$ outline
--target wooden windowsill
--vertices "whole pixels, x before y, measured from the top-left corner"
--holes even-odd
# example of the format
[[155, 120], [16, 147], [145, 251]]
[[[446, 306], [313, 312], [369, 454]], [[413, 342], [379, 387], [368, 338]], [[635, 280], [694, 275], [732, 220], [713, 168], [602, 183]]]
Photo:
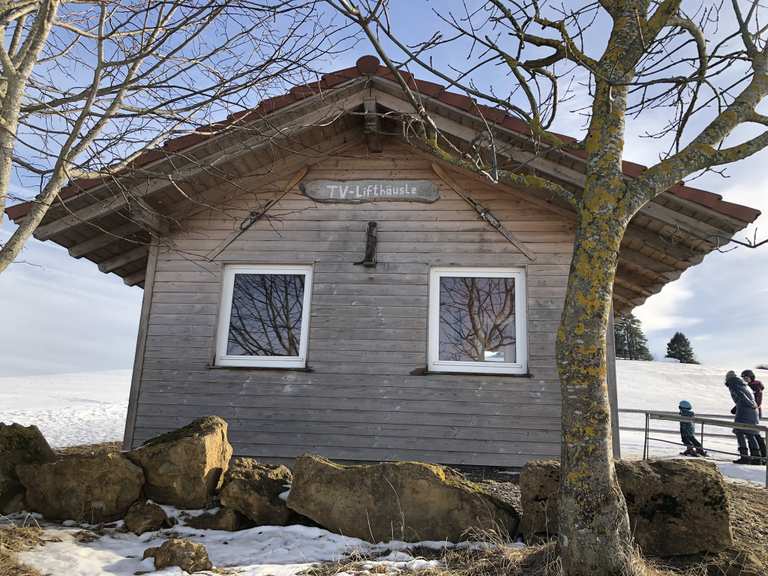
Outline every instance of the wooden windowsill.
[[300, 372], [311, 373], [315, 370], [308, 366], [302, 367], [290, 367], [268, 366], [225, 366], [209, 364], [205, 367], [210, 370], [221, 370], [225, 371], [229, 370], [240, 371], [261, 371]]
[[485, 377], [508, 378], [533, 378], [533, 376], [530, 372], [524, 373], [505, 373], [483, 372], [476, 372], [460, 371], [456, 372], [450, 371], [432, 371], [425, 367], [413, 370], [410, 374], [412, 376], [437, 376], [441, 375], [454, 376], [470, 376], [475, 377], [480, 376]]

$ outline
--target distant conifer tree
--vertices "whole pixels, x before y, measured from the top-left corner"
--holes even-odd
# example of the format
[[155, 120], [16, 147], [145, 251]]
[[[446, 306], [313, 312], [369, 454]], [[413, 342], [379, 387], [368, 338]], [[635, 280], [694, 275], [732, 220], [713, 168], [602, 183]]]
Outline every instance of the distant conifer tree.
[[616, 358], [635, 360], [653, 360], [653, 357], [648, 348], [647, 339], [643, 332], [640, 320], [631, 313], [617, 317], [614, 324], [616, 351]]
[[699, 364], [696, 359], [690, 342], [684, 334], [680, 332], [676, 332], [667, 345], [667, 350], [666, 357], [677, 359], [682, 363], [693, 364]]

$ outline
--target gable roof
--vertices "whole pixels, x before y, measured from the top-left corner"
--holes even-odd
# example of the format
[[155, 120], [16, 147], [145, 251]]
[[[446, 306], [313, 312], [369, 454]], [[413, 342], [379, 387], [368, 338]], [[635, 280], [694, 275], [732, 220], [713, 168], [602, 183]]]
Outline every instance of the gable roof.
[[[132, 165], [132, 169], [140, 168], [162, 159], [169, 153], [180, 152], [214, 137], [222, 130], [239, 125], [243, 125], [254, 118], [261, 118], [302, 100], [321, 94], [349, 80], [364, 77], [376, 77], [394, 80], [391, 71], [380, 63], [376, 56], [368, 55], [359, 58], [355, 66], [343, 69], [323, 75], [319, 81], [296, 86], [285, 94], [262, 100], [257, 107], [230, 115], [224, 120], [218, 123], [198, 128], [196, 132], [167, 140], [161, 148], [147, 151], [136, 158]], [[507, 115], [504, 111], [477, 103], [466, 95], [448, 91], [443, 85], [417, 79], [407, 72], [401, 72], [405, 80], [418, 94], [437, 100], [446, 105], [476, 116], [494, 124], [528, 137], [530, 133], [528, 126], [517, 118]], [[760, 214], [759, 210], [723, 200], [721, 195], [679, 183], [668, 190], [674, 195], [707, 207], [719, 213], [749, 223], [753, 222]], [[60, 199], [66, 199], [101, 184], [103, 180], [95, 178], [77, 180], [64, 187], [60, 194]], [[6, 213], [14, 222], [26, 215], [33, 202], [23, 202], [6, 208]], [[639, 176], [647, 166], [629, 161], [623, 161], [623, 172], [629, 177]], [[556, 134], [559, 138], [569, 141], [576, 141], [571, 136]], [[584, 158], [586, 153], [573, 150], [570, 154]]]
[[[168, 220], [178, 219], [200, 207], [190, 206], [193, 201], [202, 206], [208, 197], [187, 198], [185, 210], [177, 211], [179, 202], [172, 202], [164, 191], [172, 184], [157, 174], [180, 173], [179, 180], [207, 177], [189, 160], [217, 154], [218, 161], [231, 162], [249, 153], [249, 161], [267, 175], [286, 171], [307, 163], [307, 159], [291, 159], [297, 143], [308, 148], [321, 145], [333, 151], [346, 143], [345, 131], [361, 134], [364, 99], [374, 96], [382, 113], [410, 107], [388, 69], [372, 56], [363, 56], [355, 66], [324, 75], [319, 81], [295, 87], [286, 94], [263, 100], [256, 108], [234, 114], [222, 121], [183, 136], [166, 141], [162, 147], [140, 155], [126, 173], [113, 178], [72, 181], [62, 192], [58, 204], [52, 207], [34, 235], [41, 240], [50, 239], [68, 248], [73, 257], [85, 257], [97, 263], [102, 271], [118, 273], [129, 285], [142, 285], [149, 243], [168, 232]], [[723, 242], [719, 238], [728, 238], [759, 217], [760, 211], [723, 200], [721, 196], [680, 183], [656, 199], [634, 218], [623, 251], [616, 283], [617, 310], [637, 306]], [[454, 137], [471, 142], [474, 126], [485, 127], [489, 122], [509, 152], [527, 159], [525, 165], [576, 186], [583, 182], [584, 154], [556, 151], [541, 155], [526, 149], [532, 139], [525, 124], [499, 110], [479, 104], [467, 96], [448, 91], [443, 86], [404, 74], [406, 80], [437, 119], [444, 121]], [[8, 216], [18, 223], [24, 219], [32, 203], [27, 202], [7, 207]], [[626, 161], [622, 165], [627, 178], [638, 176], [646, 167]], [[553, 199], [534, 191], [525, 191], [555, 209], [568, 211]], [[134, 188], [133, 198], [127, 199], [120, 186]], [[320, 120], [333, 116], [333, 126]]]

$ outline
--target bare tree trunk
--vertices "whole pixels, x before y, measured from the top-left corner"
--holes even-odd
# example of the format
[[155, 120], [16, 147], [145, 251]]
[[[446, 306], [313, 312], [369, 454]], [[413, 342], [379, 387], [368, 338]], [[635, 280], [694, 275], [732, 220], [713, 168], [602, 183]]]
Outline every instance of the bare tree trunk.
[[606, 576], [630, 574], [632, 542], [626, 504], [617, 482], [613, 464], [611, 419], [607, 382], [607, 330], [620, 245], [628, 222], [622, 171], [626, 88], [598, 81], [586, 151], [588, 155], [586, 181], [582, 200], [577, 210], [578, 220], [565, 304], [557, 340], [557, 357], [562, 395], [562, 432], [560, 516], [560, 542], [563, 565], [568, 576]]
[[624, 229], [620, 219], [584, 209], [580, 215], [565, 305], [557, 340], [557, 356], [562, 395], [562, 433], [560, 515], [560, 546], [563, 565], [568, 576], [607, 576], [628, 574], [631, 556], [631, 537], [626, 505], [616, 479], [613, 466], [610, 411], [607, 383], [606, 339], [613, 282], [618, 258], [618, 251]]

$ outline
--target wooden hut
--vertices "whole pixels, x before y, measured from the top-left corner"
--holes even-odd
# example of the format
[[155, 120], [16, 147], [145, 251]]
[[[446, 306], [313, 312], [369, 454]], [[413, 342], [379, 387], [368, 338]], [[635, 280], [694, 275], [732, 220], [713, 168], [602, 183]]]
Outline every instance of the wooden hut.
[[[52, 207], [34, 236], [65, 246], [72, 257], [88, 259], [144, 292], [125, 438], [126, 448], [205, 414], [225, 417], [236, 453], [279, 462], [309, 451], [349, 461], [416, 459], [459, 465], [518, 467], [531, 458], [559, 456], [560, 396], [553, 346], [572, 254], [574, 216], [570, 209], [538, 190], [515, 189], [443, 163], [415, 147], [402, 135], [411, 104], [387, 70], [371, 56], [361, 58], [355, 67], [335, 72], [200, 132], [175, 139], [139, 158], [131, 172], [106, 180], [75, 181], [62, 194], [62, 202]], [[623, 241], [615, 291], [614, 310], [630, 311], [755, 219], [759, 212], [681, 184], [661, 195], [634, 218]], [[564, 151], [536, 152], [523, 124], [438, 85], [405, 77], [440, 129], [459, 147], [487, 145], [490, 134], [499, 163], [542, 174], [577, 190], [584, 182], [584, 158]], [[24, 220], [28, 203], [7, 209], [14, 222]], [[624, 164], [628, 179], [643, 169], [638, 164]], [[615, 378], [609, 381], [615, 401]]]

